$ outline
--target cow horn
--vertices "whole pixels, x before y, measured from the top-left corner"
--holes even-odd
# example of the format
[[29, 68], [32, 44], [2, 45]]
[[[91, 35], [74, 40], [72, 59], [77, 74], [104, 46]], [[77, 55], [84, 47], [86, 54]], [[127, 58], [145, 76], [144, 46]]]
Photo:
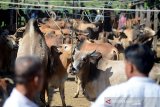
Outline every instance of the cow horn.
[[88, 54], [91, 55], [95, 53], [97, 51], [95, 50], [92, 52]]
[[9, 83], [14, 84], [14, 81], [10, 78], [5, 78], [3, 79], [9, 81]]
[[85, 36], [89, 35], [89, 33], [84, 33]]
[[99, 30], [99, 26], [98, 26], [92, 30], [95, 32], [97, 32]]
[[114, 32], [118, 31], [117, 30], [113, 28], [112, 31]]

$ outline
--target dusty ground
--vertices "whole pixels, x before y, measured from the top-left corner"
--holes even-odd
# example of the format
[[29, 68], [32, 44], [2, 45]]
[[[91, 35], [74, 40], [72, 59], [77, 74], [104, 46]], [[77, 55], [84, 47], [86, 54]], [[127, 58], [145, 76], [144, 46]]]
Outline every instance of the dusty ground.
[[[76, 85], [75, 81], [68, 80], [67, 80], [65, 84], [65, 91], [66, 103], [67, 107], [89, 107], [90, 104], [82, 94], [82, 92], [80, 92], [80, 94], [78, 98], [73, 98], [74, 94], [76, 91]], [[60, 107], [62, 106], [60, 96], [58, 89], [56, 89], [55, 92], [53, 99], [52, 97], [51, 107]], [[71, 79], [73, 80], [73, 78]]]

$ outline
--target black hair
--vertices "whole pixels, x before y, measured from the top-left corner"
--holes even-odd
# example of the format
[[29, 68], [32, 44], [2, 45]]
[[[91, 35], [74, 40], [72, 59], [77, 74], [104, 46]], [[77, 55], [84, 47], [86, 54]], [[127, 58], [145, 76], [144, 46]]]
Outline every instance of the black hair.
[[148, 75], [154, 64], [155, 59], [154, 56], [154, 52], [146, 45], [138, 44], [134, 44], [136, 45], [132, 45], [125, 49], [125, 58], [128, 62], [129, 60], [134, 66], [135, 64], [135, 66], [139, 72], [147, 76], [148, 76]]
[[42, 65], [41, 61], [39, 57], [31, 56], [26, 56], [24, 57], [20, 57], [16, 59], [15, 70], [15, 77], [16, 83], [22, 84], [26, 84], [26, 83], [30, 82], [30, 80], [34, 77], [38, 75], [38, 74], [42, 69]]

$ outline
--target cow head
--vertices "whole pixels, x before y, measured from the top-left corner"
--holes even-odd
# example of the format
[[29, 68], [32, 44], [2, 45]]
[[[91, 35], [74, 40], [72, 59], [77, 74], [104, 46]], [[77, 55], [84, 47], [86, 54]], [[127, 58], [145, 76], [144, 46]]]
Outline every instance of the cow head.
[[65, 54], [65, 55], [67, 59], [67, 61], [68, 59], [70, 63], [72, 51], [72, 45], [70, 44], [63, 44], [57, 48], [58, 50], [64, 54]]
[[88, 70], [88, 66], [89, 68], [91, 63], [93, 64], [97, 64], [97, 63], [102, 56], [101, 57], [101, 53], [95, 51], [91, 52], [82, 52], [78, 50], [75, 50], [75, 54], [73, 56], [73, 61], [70, 68], [69, 67], [70, 70], [68, 71], [72, 74], [77, 74], [81, 73], [81, 71], [87, 70], [87, 72], [90, 68]]
[[14, 86], [14, 81], [10, 78], [0, 78], [0, 91], [2, 92], [3, 96], [3, 100], [6, 100], [7, 96], [8, 97], [12, 90]]
[[12, 49], [18, 49], [18, 45], [17, 38], [13, 35], [9, 35], [6, 37], [8, 46]]
[[58, 49], [56, 46], [52, 46], [51, 49], [51, 54], [55, 57], [56, 57], [62, 54], [63, 53], [59, 50]]
[[132, 42], [136, 43], [140, 43], [144, 44], [146, 43], [149, 44], [147, 42], [149, 41], [152, 45], [151, 41], [152, 43], [152, 39], [156, 34], [156, 32], [150, 28], [148, 27], [143, 27], [139, 30], [141, 31], [138, 33], [137, 39], [136, 39]]
[[14, 50], [12, 49], [17, 49], [18, 47], [17, 41], [15, 36], [13, 35], [8, 35], [4, 36], [0, 36], [2, 37], [0, 39], [4, 40], [2, 41], [5, 42], [6, 45], [9, 49]]
[[151, 37], [155, 36], [156, 32], [150, 28], [149, 27], [145, 27], [143, 31], [145, 32], [143, 33], [149, 37]]

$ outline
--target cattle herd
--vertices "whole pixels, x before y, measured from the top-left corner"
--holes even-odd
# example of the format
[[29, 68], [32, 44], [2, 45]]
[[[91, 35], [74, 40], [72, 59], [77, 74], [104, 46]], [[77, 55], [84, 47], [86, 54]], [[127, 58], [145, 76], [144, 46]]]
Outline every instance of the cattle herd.
[[55, 20], [52, 18], [44, 18], [42, 19], [33, 19], [29, 20], [27, 24], [23, 27], [18, 29], [14, 35], [9, 35], [4, 31], [0, 36], [0, 92], [1, 98], [5, 100], [9, 95], [14, 85], [14, 63], [17, 58], [22, 56], [33, 55], [40, 57], [40, 58], [43, 63], [43, 69], [45, 72], [45, 81], [44, 88], [39, 99], [41, 99], [43, 103], [49, 104], [50, 99], [49, 95], [46, 95], [49, 87], [59, 88], [60, 95], [62, 102], [62, 106], [66, 107], [64, 87], [67, 79], [69, 75], [75, 75], [75, 80], [77, 83], [77, 89], [74, 97], [77, 98], [79, 94], [81, 88], [84, 96], [90, 101], [95, 101], [98, 96], [104, 89], [112, 85], [118, 84], [123, 82], [127, 80], [125, 75], [123, 58], [124, 49], [129, 46], [133, 44], [143, 44], [147, 45], [152, 48], [155, 53], [155, 64], [150, 74], [150, 77], [160, 83], [160, 67], [158, 63], [159, 56], [158, 55], [159, 52], [158, 47], [155, 50], [153, 47], [154, 42], [154, 38], [157, 37], [157, 33], [149, 27], [139, 24], [139, 20], [137, 19], [130, 20], [130, 24], [127, 24], [125, 29], [114, 29], [110, 32], [103, 31], [103, 22], [90, 23], [77, 19], [69, 19], [65, 20], [63, 19]]

